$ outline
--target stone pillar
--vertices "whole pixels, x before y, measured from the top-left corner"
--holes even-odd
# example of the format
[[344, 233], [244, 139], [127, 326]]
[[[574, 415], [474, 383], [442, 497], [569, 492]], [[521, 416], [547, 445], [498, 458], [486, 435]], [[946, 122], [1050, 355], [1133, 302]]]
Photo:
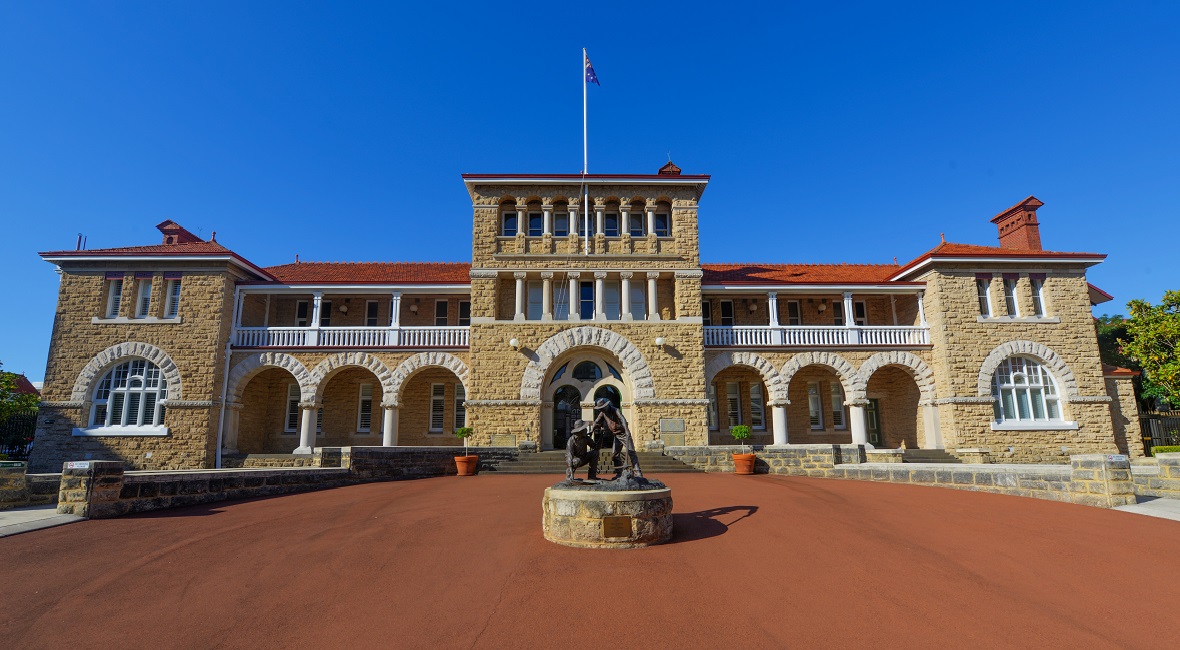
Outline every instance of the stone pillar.
[[627, 205], [620, 205], [619, 212], [619, 227], [620, 235], [626, 234], [630, 235], [630, 228], [629, 219], [630, 207]]
[[605, 227], [605, 205], [597, 205], [595, 208], [595, 222], [596, 226], [595, 231], [596, 235], [604, 233]]
[[525, 301], [526, 297], [525, 290], [526, 290], [525, 279], [527, 275], [525, 272], [514, 272], [516, 292], [515, 297], [515, 310], [514, 321], [521, 321], [525, 320]]
[[401, 291], [393, 291], [391, 294], [391, 302], [390, 327], [396, 328], [400, 326], [400, 319], [401, 295]]
[[553, 205], [542, 205], [543, 217], [543, 234], [552, 235], [553, 231], [552, 224], [552, 219]]
[[298, 454], [312, 454], [315, 444], [317, 412], [320, 405], [313, 402], [301, 402], [299, 406], [301, 410], [301, 422], [299, 446], [295, 449], [293, 453]]
[[[594, 298], [595, 310], [594, 319], [600, 321], [605, 320], [604, 301], [604, 282], [607, 272], [594, 272], [593, 276], [595, 280], [595, 294]], [[599, 215], [603, 214], [599, 210]]]
[[659, 272], [647, 272], [648, 290], [647, 297], [648, 313], [647, 320], [652, 321], [657, 321], [661, 320], [658, 308], [657, 281], [659, 277]]
[[850, 425], [853, 445], [862, 444], [868, 446], [867, 431], [865, 411], [867, 400], [857, 400], [852, 402], [848, 402], [849, 408]]
[[540, 273], [543, 285], [542, 292], [542, 321], [553, 321], [553, 315], [552, 284], [553, 272], [548, 271]]
[[123, 508], [119, 501], [123, 483], [124, 463], [120, 461], [77, 461], [64, 463], [62, 472], [57, 509], [58, 514], [70, 514], [90, 518], [105, 518], [124, 514], [129, 507]]
[[772, 423], [773, 445], [785, 445], [789, 444], [788, 437], [787, 411], [785, 405], [775, 403], [772, 407]]
[[568, 272], [569, 282], [569, 321], [580, 321], [580, 286], [579, 284], [580, 272]]
[[4, 461], [0, 463], [0, 511], [10, 508], [29, 505], [29, 493], [26, 480], [26, 462]]
[[225, 452], [232, 453], [238, 453], [237, 447], [239, 434], [240, 412], [243, 407], [242, 402], [234, 402], [228, 405], [226, 412], [226, 421], [223, 439], [223, 448]]
[[621, 281], [620, 300], [621, 320], [626, 321], [632, 321], [633, 317], [630, 310], [631, 292], [631, 280], [633, 273], [629, 271], [620, 273]]
[[922, 327], [928, 327], [924, 311], [924, 291], [917, 291], [917, 304], [920, 322], [918, 323]]
[[767, 293], [768, 301], [768, 305], [769, 319], [768, 323], [770, 327], [779, 327], [777, 300], [777, 292], [772, 291]]
[[648, 207], [646, 211], [647, 236], [655, 236], [655, 211], [654, 207]]
[[527, 205], [518, 203], [516, 207], [517, 215], [517, 235], [520, 236], [522, 235], [527, 236], [529, 231], [527, 219], [528, 219], [527, 209]]
[[852, 296], [852, 292], [843, 292], [843, 308], [845, 327], [850, 329], [848, 330], [849, 337], [848, 342], [852, 345], [858, 345], [860, 342], [860, 332], [856, 327]]
[[382, 445], [387, 447], [398, 446], [398, 424], [399, 410], [397, 405], [393, 404], [383, 403], [383, 436]]
[[[1069, 486], [1071, 502], [1094, 506], [1112, 508], [1136, 503], [1135, 486], [1130, 467], [1129, 458], [1125, 455], [1083, 454], [1070, 456], [1071, 473]], [[1161, 461], [1160, 468], [1164, 470], [1164, 465]]]
[[928, 449], [940, 449], [944, 448], [944, 444], [939, 427], [938, 407], [930, 402], [926, 404], [920, 404], [919, 407], [922, 413], [924, 434], [924, 441], [923, 448]]
[[318, 345], [318, 333], [320, 325], [322, 302], [322, 292], [316, 290], [313, 294], [313, 306], [311, 318], [309, 323], [310, 327], [306, 341], [308, 346], [314, 346]]

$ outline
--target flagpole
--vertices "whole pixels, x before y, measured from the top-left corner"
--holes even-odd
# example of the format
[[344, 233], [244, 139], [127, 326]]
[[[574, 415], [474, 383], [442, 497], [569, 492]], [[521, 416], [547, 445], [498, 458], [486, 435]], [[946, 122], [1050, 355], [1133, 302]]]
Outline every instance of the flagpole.
[[587, 66], [588, 56], [585, 48], [583, 48], [583, 55], [581, 75], [583, 80], [583, 142], [584, 146], [583, 179], [584, 196], [583, 209], [584, 254], [589, 255], [589, 196], [585, 178], [588, 173], [588, 155], [587, 84]]

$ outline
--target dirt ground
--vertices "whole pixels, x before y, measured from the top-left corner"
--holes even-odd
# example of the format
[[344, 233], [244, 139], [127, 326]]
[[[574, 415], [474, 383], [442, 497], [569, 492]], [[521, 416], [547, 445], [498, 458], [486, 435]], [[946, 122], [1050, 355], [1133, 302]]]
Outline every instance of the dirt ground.
[[1148, 648], [1180, 647], [1180, 628], [1173, 619], [1180, 588], [1175, 560], [1180, 522], [1068, 504], [923, 487], [789, 477], [682, 474], [661, 476], [673, 490], [676, 535], [671, 543], [649, 549], [604, 551], [569, 549], [544, 541], [540, 531], [542, 490], [560, 477], [484, 475], [362, 485], [307, 494], [186, 508], [118, 519], [89, 521], [0, 539], [0, 646], [11, 648], [110, 647], [150, 648], [498, 648], [673, 647]]

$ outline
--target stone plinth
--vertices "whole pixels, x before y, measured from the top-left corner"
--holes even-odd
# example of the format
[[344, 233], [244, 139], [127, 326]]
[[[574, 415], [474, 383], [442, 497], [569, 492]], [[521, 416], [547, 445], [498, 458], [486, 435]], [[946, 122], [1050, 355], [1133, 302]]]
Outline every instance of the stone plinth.
[[556, 543], [577, 548], [639, 548], [662, 543], [670, 540], [673, 530], [671, 489], [665, 487], [651, 490], [603, 491], [554, 486], [546, 489], [543, 501], [543, 529], [545, 538]]

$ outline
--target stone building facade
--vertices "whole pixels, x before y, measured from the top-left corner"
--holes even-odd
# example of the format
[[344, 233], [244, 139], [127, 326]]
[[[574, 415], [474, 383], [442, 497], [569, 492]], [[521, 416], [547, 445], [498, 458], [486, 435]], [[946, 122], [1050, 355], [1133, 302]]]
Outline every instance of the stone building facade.
[[1025, 462], [1063, 462], [1072, 453], [1142, 453], [1128, 375], [1100, 364], [1090, 305], [1110, 297], [1086, 282], [1086, 270], [1104, 255], [1042, 251], [1033, 197], [996, 216], [1000, 246], [944, 243], [905, 265], [701, 264], [697, 213], [709, 176], [685, 175], [671, 163], [653, 175], [464, 175], [473, 206], [471, 263], [297, 263], [263, 268], [214, 241], [205, 241], [168, 220], [158, 226], [164, 239], [157, 245], [41, 253], [61, 274], [60, 293], [32, 462], [33, 470], [51, 470], [66, 460], [119, 460], [138, 470], [217, 467], [231, 454], [299, 454], [330, 446], [442, 446], [462, 444], [451, 433], [460, 426], [473, 427], [472, 445], [561, 448], [572, 420], [592, 417], [594, 400], [605, 397], [623, 409], [639, 445], [700, 446], [730, 444], [730, 426], [749, 425], [754, 445], [856, 443], [885, 448], [990, 449], [993, 457]]

